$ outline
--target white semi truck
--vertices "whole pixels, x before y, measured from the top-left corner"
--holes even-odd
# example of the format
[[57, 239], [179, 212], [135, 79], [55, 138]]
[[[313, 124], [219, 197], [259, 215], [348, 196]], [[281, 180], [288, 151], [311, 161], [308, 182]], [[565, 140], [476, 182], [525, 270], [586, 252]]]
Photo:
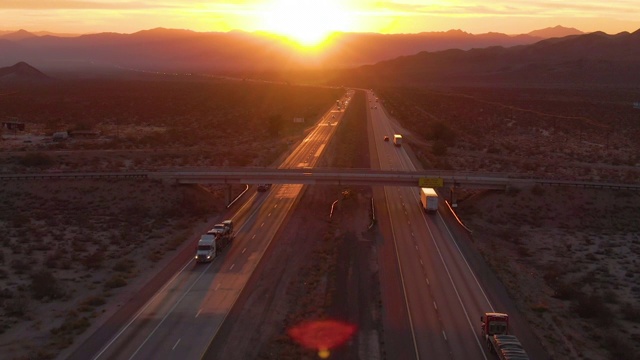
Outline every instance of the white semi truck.
[[394, 134], [393, 139], [393, 141], [394, 145], [398, 147], [401, 146], [402, 142], [402, 135], [398, 134]]
[[209, 262], [216, 258], [218, 253], [231, 244], [234, 236], [233, 231], [233, 224], [231, 220], [224, 220], [221, 224], [217, 224], [210, 230], [206, 234], [202, 235], [198, 242], [196, 251], [195, 260], [198, 262]]
[[436, 212], [438, 209], [438, 196], [436, 192], [433, 188], [421, 188], [420, 194], [421, 198], [421, 205], [424, 210], [428, 212]]

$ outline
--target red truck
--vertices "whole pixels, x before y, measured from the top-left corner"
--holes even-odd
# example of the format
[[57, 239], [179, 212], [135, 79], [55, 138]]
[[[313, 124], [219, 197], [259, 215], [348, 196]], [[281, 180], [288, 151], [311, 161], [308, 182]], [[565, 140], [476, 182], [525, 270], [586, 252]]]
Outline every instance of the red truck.
[[517, 337], [513, 335], [509, 335], [509, 317], [507, 314], [490, 312], [481, 316], [481, 323], [482, 333], [484, 337], [488, 348], [490, 352], [496, 354], [498, 359], [503, 360], [528, 360], [529, 358]]

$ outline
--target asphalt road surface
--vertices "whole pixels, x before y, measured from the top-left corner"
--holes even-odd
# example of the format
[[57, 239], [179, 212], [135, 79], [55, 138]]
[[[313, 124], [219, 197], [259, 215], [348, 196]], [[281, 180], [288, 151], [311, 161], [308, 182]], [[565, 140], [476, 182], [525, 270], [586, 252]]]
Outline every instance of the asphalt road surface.
[[[192, 258], [185, 263], [150, 300], [145, 303], [133, 317], [115, 326], [110, 324], [111, 331], [100, 332], [102, 346], [98, 349], [88, 346], [82, 346], [73, 354], [72, 358], [114, 359], [200, 359], [203, 355], [241, 292], [269, 244], [298, 198], [303, 185], [274, 185], [266, 192], [253, 194], [233, 217], [236, 229], [236, 236], [231, 246], [226, 249], [212, 263], [196, 264]], [[282, 164], [281, 168], [298, 168], [313, 167], [319, 159], [342, 117], [342, 112], [333, 107]], [[87, 343], [96, 343], [96, 338], [90, 339]]]
[[[508, 312], [503, 306], [495, 307], [463, 254], [463, 250], [442, 215], [448, 215], [441, 195], [439, 212], [433, 214], [425, 213], [420, 204], [419, 187], [387, 187], [382, 190], [377, 189], [378, 199], [376, 209], [378, 213], [380, 228], [385, 238], [380, 250], [381, 280], [384, 307], [387, 313], [384, 317], [387, 353], [390, 358], [441, 359], [493, 359], [495, 355], [487, 354], [480, 330], [480, 316], [485, 312], [491, 311]], [[416, 170], [405, 147], [393, 145], [394, 126], [372, 93], [368, 92], [371, 127], [370, 131], [378, 163], [373, 167], [388, 170]], [[511, 330], [517, 335], [526, 325], [521, 322]], [[480, 261], [478, 267], [487, 266]], [[499, 289], [504, 297], [504, 288]], [[390, 141], [383, 140], [386, 135]]]

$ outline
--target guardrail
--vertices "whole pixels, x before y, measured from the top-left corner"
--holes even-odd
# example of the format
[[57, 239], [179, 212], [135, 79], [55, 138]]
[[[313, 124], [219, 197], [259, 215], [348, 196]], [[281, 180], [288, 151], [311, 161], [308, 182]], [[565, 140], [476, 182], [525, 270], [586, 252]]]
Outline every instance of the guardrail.
[[149, 179], [149, 173], [145, 172], [117, 172], [101, 173], [97, 172], [89, 173], [72, 173], [44, 173], [22, 174], [0, 174], [0, 181], [32, 180], [35, 179], [59, 180], [68, 179], [74, 180], [81, 179]]

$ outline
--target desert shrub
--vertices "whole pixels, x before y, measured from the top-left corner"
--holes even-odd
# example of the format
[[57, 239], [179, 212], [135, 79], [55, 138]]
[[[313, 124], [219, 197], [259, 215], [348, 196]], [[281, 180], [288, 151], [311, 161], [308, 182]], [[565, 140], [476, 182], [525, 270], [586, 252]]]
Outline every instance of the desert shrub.
[[557, 280], [552, 283], [551, 287], [553, 288], [554, 292], [553, 297], [562, 300], [572, 300], [580, 296], [582, 293], [578, 287], [572, 283], [559, 280]]
[[618, 333], [619, 334], [608, 334], [604, 339], [604, 347], [608, 350], [611, 355], [611, 359], [622, 360], [637, 360], [637, 353], [634, 348], [634, 347], [627, 339], [628, 337], [622, 334]]
[[104, 283], [104, 285], [106, 289], [110, 289], [122, 287], [127, 285], [127, 281], [121, 275], [117, 274], [116, 274]]
[[507, 196], [514, 197], [520, 193], [521, 189], [516, 187], [510, 186], [506, 188], [505, 193]]
[[88, 318], [84, 317], [80, 317], [76, 311], [70, 311], [67, 315], [63, 323], [59, 327], [53, 328], [49, 331], [54, 335], [76, 334], [80, 334], [86, 330], [90, 326], [90, 322]]
[[26, 167], [37, 167], [41, 168], [48, 167], [54, 165], [55, 161], [50, 155], [43, 153], [35, 152], [37, 153], [29, 153], [25, 155], [19, 160], [19, 164]]
[[430, 128], [429, 134], [429, 138], [439, 141], [448, 146], [452, 146], [455, 145], [456, 135], [454, 131], [445, 123], [440, 121], [437, 121], [432, 124]]
[[114, 265], [112, 269], [117, 272], [121, 272], [128, 273], [132, 271], [135, 267], [135, 263], [130, 259], [123, 259], [114, 264]]
[[29, 263], [23, 259], [21, 258], [17, 258], [12, 260], [11, 264], [11, 268], [14, 269], [16, 274], [22, 274], [28, 271], [31, 267]]
[[31, 283], [30, 287], [32, 294], [34, 298], [40, 300], [48, 298], [49, 299], [57, 299], [62, 297], [64, 293], [55, 277], [50, 271], [45, 269], [42, 269], [35, 272], [31, 275]]
[[11, 298], [4, 301], [3, 304], [4, 315], [14, 317], [23, 317], [27, 315], [29, 307], [29, 299], [23, 296], [19, 297]]
[[531, 307], [531, 308], [534, 312], [541, 313], [547, 312], [549, 309], [548, 305], [546, 303], [538, 302], [540, 303], [533, 304]]
[[638, 323], [640, 323], [640, 306], [630, 303], [626, 303], [621, 307], [621, 311], [623, 315], [626, 320]]
[[517, 253], [520, 258], [531, 257], [532, 255], [528, 248], [524, 246], [521, 245], [517, 247]]
[[544, 189], [541, 185], [535, 184], [531, 189], [531, 194], [533, 194], [535, 196], [540, 196], [544, 194]]
[[84, 266], [88, 269], [100, 269], [103, 265], [105, 258], [104, 252], [99, 250], [96, 251], [88, 255], [84, 258], [82, 262]]
[[605, 326], [613, 323], [613, 313], [606, 305], [602, 297], [597, 294], [587, 294], [581, 293], [576, 297], [576, 301], [573, 305], [573, 310], [581, 317], [587, 319], [595, 318], [600, 324]]
[[448, 148], [445, 142], [439, 140], [435, 140], [433, 144], [431, 149], [433, 154], [437, 156], [445, 156], [447, 153]]
[[94, 307], [100, 306], [105, 304], [105, 300], [103, 297], [99, 296], [90, 296], [81, 302], [81, 305], [89, 306]]
[[10, 221], [10, 225], [11, 227], [19, 229], [30, 224], [31, 220], [29, 217], [21, 213], [16, 213], [11, 217]]

